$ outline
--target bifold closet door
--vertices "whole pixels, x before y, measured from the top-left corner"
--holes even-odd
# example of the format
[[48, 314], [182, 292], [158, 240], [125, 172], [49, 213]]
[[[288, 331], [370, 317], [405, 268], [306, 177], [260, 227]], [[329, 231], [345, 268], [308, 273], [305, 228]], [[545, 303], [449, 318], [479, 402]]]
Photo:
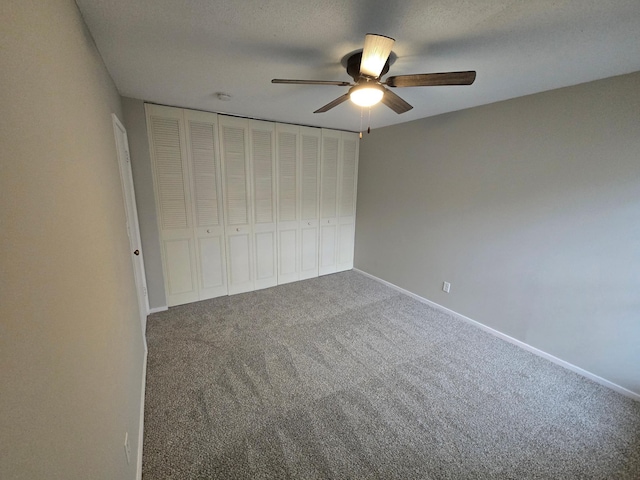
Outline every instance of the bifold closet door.
[[299, 280], [300, 262], [300, 247], [298, 185], [300, 127], [293, 125], [277, 124], [276, 128], [277, 148], [277, 221], [278, 243], [278, 285]]
[[189, 164], [191, 175], [191, 186], [193, 209], [194, 238], [199, 294], [200, 300], [227, 295], [225, 240], [222, 207], [220, 164], [218, 157], [218, 138], [217, 115], [212, 113], [184, 110]]
[[320, 178], [320, 236], [319, 275], [353, 269], [356, 204], [357, 169], [359, 149], [359, 139], [357, 134], [346, 132], [339, 132], [322, 129], [322, 144]]
[[277, 261], [276, 217], [275, 138], [275, 124], [271, 122], [249, 120], [250, 146], [249, 158], [251, 183], [252, 187], [250, 196], [253, 214], [252, 223], [255, 266], [254, 271], [254, 289], [259, 289], [271, 287], [277, 285]]
[[230, 295], [254, 290], [253, 271], [253, 242], [251, 224], [252, 215], [250, 197], [251, 183], [249, 175], [250, 171], [249, 158], [249, 120], [219, 115], [219, 121], [221, 162], [222, 168], [224, 204], [224, 214], [227, 257], [228, 289]]
[[338, 220], [337, 243], [337, 272], [353, 269], [356, 208], [357, 173], [359, 142], [358, 135], [350, 132], [342, 132], [340, 162], [339, 160], [338, 193]]
[[227, 294], [224, 229], [222, 221], [220, 171], [217, 149], [217, 115], [214, 114], [146, 104], [147, 120], [162, 250], [163, 267], [168, 307]]
[[320, 216], [319, 221], [320, 225], [319, 240], [319, 276], [337, 272], [338, 204], [338, 179], [341, 133], [330, 130], [322, 129], [321, 163], [320, 174]]
[[183, 113], [181, 109], [152, 105], [146, 105], [148, 131], [156, 200], [167, 303], [171, 306], [187, 303], [199, 300], [198, 284], [191, 205], [189, 171], [186, 145]]
[[300, 224], [299, 230], [300, 242], [299, 280], [316, 277], [319, 275], [319, 210], [320, 192], [319, 187], [320, 167], [321, 129], [300, 126], [299, 184]]
[[355, 224], [355, 200], [358, 152], [358, 135], [336, 131], [267, 122], [147, 104], [147, 120], [168, 306], [172, 306], [227, 294], [240, 293], [352, 268]]

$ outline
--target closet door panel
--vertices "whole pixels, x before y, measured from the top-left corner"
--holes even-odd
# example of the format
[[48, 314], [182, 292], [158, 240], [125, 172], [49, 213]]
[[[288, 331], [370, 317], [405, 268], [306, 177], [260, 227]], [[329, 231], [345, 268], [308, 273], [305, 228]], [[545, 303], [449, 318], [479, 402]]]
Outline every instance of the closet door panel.
[[256, 231], [254, 235], [255, 239], [256, 261], [256, 280], [255, 278], [256, 289], [271, 287], [277, 285], [277, 275], [275, 261], [275, 254], [276, 240], [274, 231], [266, 231], [264, 232]]
[[298, 153], [299, 147], [299, 127], [294, 125], [277, 124], [277, 190], [278, 236], [279, 240], [278, 257], [278, 285], [299, 280], [299, 258], [300, 254], [299, 233], [299, 157]]
[[336, 132], [322, 129], [322, 146], [321, 169], [320, 186], [321, 184], [320, 209], [320, 218], [323, 219], [337, 218], [338, 186], [338, 168], [341, 136], [340, 132]]
[[299, 279], [304, 279], [317, 277], [319, 273], [318, 263], [319, 257], [319, 219], [320, 183], [320, 167], [321, 129], [300, 126], [300, 177], [300, 220], [299, 224], [300, 240], [300, 256]]
[[247, 161], [248, 154], [247, 150], [247, 126], [227, 125], [225, 121], [221, 121], [222, 162], [224, 171], [226, 205], [225, 219], [228, 226], [245, 226], [250, 224], [249, 173]]
[[185, 110], [184, 114], [186, 123], [192, 186], [194, 229], [200, 300], [217, 297], [227, 294], [225, 241], [222, 206], [222, 195], [220, 163], [218, 157], [218, 139], [217, 114]]
[[193, 270], [193, 248], [192, 239], [188, 238], [180, 238], [170, 239], [164, 238], [162, 244], [166, 267], [166, 274], [165, 279], [167, 290], [167, 297], [171, 299], [171, 305], [177, 305], [197, 301], [197, 289], [194, 281]]
[[301, 220], [317, 220], [319, 213], [318, 209], [320, 197], [319, 186], [320, 162], [320, 152], [321, 130], [307, 127], [301, 127], [301, 152], [300, 156], [301, 162]]
[[322, 129], [322, 137], [320, 179], [320, 230], [319, 275], [329, 274], [337, 272], [337, 249], [338, 195], [338, 177], [340, 156], [341, 132]]
[[227, 255], [228, 291], [230, 295], [254, 290], [253, 271], [253, 247], [251, 221], [252, 216], [250, 194], [251, 186], [249, 156], [249, 120], [220, 116], [218, 117], [223, 187], [225, 232]]
[[[200, 300], [224, 295], [227, 293], [226, 282], [226, 260], [224, 252], [224, 235], [217, 235], [215, 236], [205, 236], [197, 238], [198, 244], [199, 259], [202, 267], [200, 280], [201, 286], [201, 291]], [[208, 290], [212, 291], [211, 294], [203, 293]]]
[[348, 217], [350, 218], [355, 217], [356, 197], [357, 166], [358, 154], [358, 139], [352, 137], [352, 134], [343, 132], [342, 155], [340, 167], [339, 186], [339, 215], [341, 218]]
[[229, 294], [241, 293], [254, 290], [252, 270], [251, 240], [251, 236], [247, 228], [243, 228], [237, 227], [234, 232], [227, 236], [227, 243], [229, 251], [228, 257], [229, 271]]
[[251, 197], [253, 201], [253, 217], [255, 274], [255, 289], [266, 288], [277, 285], [276, 211], [275, 146], [275, 123], [269, 122], [250, 120], [250, 157], [252, 186]]
[[298, 243], [298, 231], [297, 227], [291, 228], [290, 229], [279, 227], [278, 232], [279, 247], [278, 264], [278, 284], [288, 283], [297, 279], [297, 258], [296, 254]]
[[278, 174], [278, 200], [277, 204], [278, 212], [278, 222], [294, 222], [298, 220], [298, 148], [299, 135], [298, 127], [278, 124], [277, 138], [278, 142], [278, 162], [277, 166]]
[[319, 275], [323, 275], [337, 272], [337, 226], [335, 221], [328, 221], [320, 227], [320, 238]]
[[152, 147], [155, 153], [154, 158], [155, 175], [157, 187], [157, 197], [159, 205], [159, 215], [162, 230], [186, 229], [190, 227], [189, 215], [188, 174], [186, 159], [186, 153], [184, 149], [183, 124], [181, 111], [172, 109], [164, 109], [155, 108], [150, 109], [149, 120]]
[[356, 194], [359, 139], [357, 134], [342, 132], [338, 185], [338, 222], [339, 226], [337, 240], [338, 245], [337, 272], [353, 269], [354, 251], [354, 243], [356, 212]]
[[300, 279], [304, 279], [316, 277], [318, 276], [318, 260], [319, 256], [318, 241], [318, 223], [316, 219], [314, 222], [309, 221], [300, 229], [301, 235], [301, 243], [302, 249], [301, 256]]
[[170, 286], [170, 290], [172, 294], [177, 295], [188, 293], [194, 289], [190, 266], [190, 261], [192, 253], [192, 247], [190, 239], [178, 239], [172, 240], [168, 240], [164, 242], [164, 246], [167, 262], [169, 274], [168, 278]]
[[337, 271], [349, 270], [353, 268], [354, 244], [355, 224], [352, 222], [338, 224], [338, 251], [337, 260], [338, 266]]
[[183, 111], [179, 109], [148, 104], [145, 105], [152, 166], [154, 187], [158, 217], [165, 286], [168, 306], [172, 306], [197, 301], [199, 297], [191, 205], [190, 187]]

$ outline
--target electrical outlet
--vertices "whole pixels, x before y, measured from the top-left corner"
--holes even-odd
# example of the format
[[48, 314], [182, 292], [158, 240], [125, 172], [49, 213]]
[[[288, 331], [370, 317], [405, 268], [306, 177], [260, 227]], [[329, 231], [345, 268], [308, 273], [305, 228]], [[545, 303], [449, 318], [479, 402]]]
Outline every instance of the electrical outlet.
[[443, 284], [442, 290], [447, 293], [450, 293], [451, 284], [450, 283], [445, 281]]
[[128, 432], [125, 433], [125, 438], [124, 445], [127, 462], [127, 464], [130, 464], [131, 456], [131, 451], [128, 436]]

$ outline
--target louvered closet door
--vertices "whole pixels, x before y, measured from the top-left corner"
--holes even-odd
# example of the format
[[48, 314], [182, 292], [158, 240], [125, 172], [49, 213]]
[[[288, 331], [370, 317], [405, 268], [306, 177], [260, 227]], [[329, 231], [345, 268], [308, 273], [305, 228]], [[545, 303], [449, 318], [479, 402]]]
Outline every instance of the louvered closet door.
[[146, 109], [156, 203], [158, 214], [165, 285], [168, 307], [191, 302], [199, 300], [195, 247], [193, 237], [191, 204], [188, 167], [183, 114], [181, 109], [152, 105], [145, 105]]
[[228, 294], [227, 283], [224, 226], [223, 222], [221, 176], [218, 155], [218, 143], [217, 114], [184, 110], [188, 155], [191, 177], [191, 188], [193, 204], [194, 239], [200, 301]]
[[358, 163], [359, 139], [357, 134], [342, 131], [341, 153], [339, 167], [338, 190], [338, 214], [337, 253], [337, 272], [353, 269], [356, 205], [357, 167]]
[[300, 263], [299, 200], [298, 176], [299, 164], [299, 127], [294, 125], [277, 124], [277, 189], [278, 273], [278, 283], [283, 284], [298, 280], [299, 276]]
[[316, 128], [300, 127], [300, 160], [299, 177], [300, 193], [299, 197], [300, 213], [299, 231], [300, 239], [300, 257], [299, 280], [317, 277], [319, 273], [318, 265], [319, 259], [319, 207], [320, 193], [319, 189], [321, 130]]
[[254, 283], [256, 289], [266, 288], [277, 285], [277, 264], [276, 218], [275, 145], [275, 123], [251, 120], [249, 124], [250, 132], [250, 152], [251, 180], [252, 188], [250, 197], [253, 204], [253, 238], [255, 266]]
[[334, 131], [322, 129], [321, 165], [320, 174], [320, 226], [319, 276], [337, 272], [337, 246], [338, 224], [338, 171], [340, 151], [341, 133]]
[[235, 294], [254, 290], [253, 271], [253, 243], [252, 239], [249, 164], [249, 120], [241, 119], [219, 115], [219, 138], [221, 149], [221, 161], [223, 181], [225, 234], [226, 238], [228, 286], [228, 294]]

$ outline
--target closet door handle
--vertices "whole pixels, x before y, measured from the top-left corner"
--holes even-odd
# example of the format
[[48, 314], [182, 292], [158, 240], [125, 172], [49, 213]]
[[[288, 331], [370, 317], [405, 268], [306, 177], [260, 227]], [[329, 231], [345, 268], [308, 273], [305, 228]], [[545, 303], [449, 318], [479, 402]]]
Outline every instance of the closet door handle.
[[140, 252], [137, 248], [133, 253], [137, 256], [139, 256]]

